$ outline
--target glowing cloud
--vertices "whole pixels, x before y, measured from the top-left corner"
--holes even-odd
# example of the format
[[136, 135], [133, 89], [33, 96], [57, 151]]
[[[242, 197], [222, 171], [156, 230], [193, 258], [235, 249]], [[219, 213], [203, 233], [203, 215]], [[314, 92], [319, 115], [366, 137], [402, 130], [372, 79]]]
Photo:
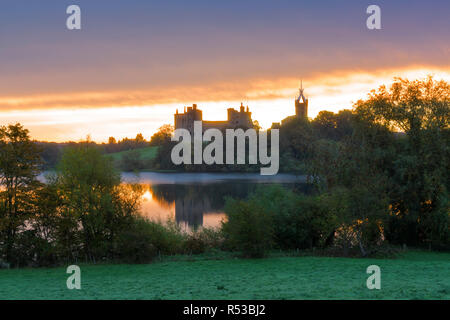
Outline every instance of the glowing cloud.
[[[20, 122], [30, 129], [33, 138], [41, 140], [55, 141], [82, 140], [89, 134], [94, 141], [106, 141], [110, 135], [117, 138], [135, 137], [137, 133], [143, 133], [147, 139], [163, 124], [173, 124], [173, 114], [178, 108], [181, 112], [184, 105], [198, 104], [203, 111], [204, 119], [217, 120], [226, 118], [226, 109], [230, 107], [238, 107], [241, 102], [249, 106], [254, 120], [258, 120], [264, 129], [270, 127], [273, 122], [277, 122], [294, 113], [293, 99], [298, 89], [299, 79], [283, 79], [274, 81], [260, 80], [227, 84], [213, 84], [209, 86], [180, 88], [169, 88], [156, 92], [114, 92], [74, 94], [70, 96], [58, 95], [39, 97], [0, 99], [2, 124]], [[314, 77], [303, 80], [305, 92], [310, 100], [309, 109], [309, 116], [313, 118], [322, 110], [336, 111], [346, 108], [351, 108], [355, 101], [365, 98], [370, 89], [375, 89], [382, 84], [389, 84], [397, 76], [413, 79], [423, 78], [430, 74], [436, 78], [450, 81], [450, 68], [436, 68], [414, 67], [401, 70], [382, 70], [375, 72], [339, 72], [328, 74], [318, 74]], [[25, 104], [28, 108], [19, 108]]]

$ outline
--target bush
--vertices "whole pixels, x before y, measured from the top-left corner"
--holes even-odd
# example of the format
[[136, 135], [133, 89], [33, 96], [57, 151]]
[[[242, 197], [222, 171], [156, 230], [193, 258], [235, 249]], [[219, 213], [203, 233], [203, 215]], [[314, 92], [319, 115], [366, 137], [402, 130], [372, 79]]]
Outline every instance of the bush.
[[164, 225], [160, 223], [149, 220], [139, 216], [135, 216], [128, 227], [121, 231], [119, 235], [117, 244], [115, 248], [117, 257], [122, 261], [132, 263], [146, 263], [150, 262], [157, 256], [164, 254], [170, 255], [183, 253], [183, 246], [185, 235], [181, 232], [177, 226], [172, 223]]
[[15, 267], [49, 267], [57, 265], [57, 254], [54, 244], [41, 237], [36, 230], [30, 229], [32, 230], [21, 230], [16, 237], [16, 242], [12, 249], [13, 258], [8, 262]]
[[170, 220], [164, 224], [156, 222], [151, 222], [154, 227], [154, 236], [153, 241], [160, 254], [172, 255], [184, 253], [184, 242], [186, 238], [186, 234], [181, 230], [179, 226], [175, 221]]
[[273, 230], [273, 243], [275, 247], [285, 250], [298, 249], [303, 249], [315, 247], [322, 247], [326, 245], [330, 235], [332, 235], [336, 225], [335, 217], [328, 207], [328, 204], [322, 196], [313, 196], [299, 195], [278, 185], [273, 186], [265, 186], [256, 190], [249, 198], [249, 202], [256, 203], [263, 207], [265, 212], [270, 216]]
[[130, 225], [130, 226], [121, 232], [118, 238], [117, 246], [116, 248], [117, 256], [121, 261], [129, 263], [147, 263], [152, 261], [157, 255], [157, 250], [152, 242], [153, 234], [153, 229], [149, 223], [145, 219], [136, 218]]
[[326, 202], [319, 196], [290, 195], [291, 200], [289, 204], [279, 203], [280, 209], [276, 212], [274, 220], [275, 238], [278, 247], [282, 249], [303, 249], [317, 247], [323, 247], [329, 244], [328, 241], [334, 230], [336, 224], [335, 217], [328, 207]]
[[221, 230], [212, 228], [204, 227], [189, 234], [188, 234], [186, 239], [184, 243], [184, 248], [186, 253], [191, 254], [200, 254], [213, 249], [218, 249], [222, 247], [223, 243], [223, 236]]
[[224, 235], [226, 244], [229, 249], [234, 250], [241, 251], [244, 257], [257, 258], [264, 257], [273, 244], [273, 216], [267, 212], [267, 210], [255, 201], [251, 200], [247, 201], [228, 199], [226, 203], [225, 211], [228, 217], [227, 221], [222, 223], [222, 228]]
[[323, 195], [324, 200], [328, 205], [329, 209], [336, 217], [337, 228], [336, 228], [334, 245], [342, 250], [344, 255], [346, 255], [355, 248], [359, 248], [361, 256], [370, 256], [373, 250], [382, 245], [384, 241], [383, 232], [384, 220], [387, 215], [388, 209], [388, 205], [385, 198], [377, 192], [372, 192], [368, 187], [360, 186], [351, 188], [336, 188], [329, 193]]
[[123, 154], [119, 166], [121, 170], [130, 172], [133, 171], [138, 171], [144, 168], [145, 167], [145, 163], [141, 158], [141, 153], [137, 150], [132, 150]]

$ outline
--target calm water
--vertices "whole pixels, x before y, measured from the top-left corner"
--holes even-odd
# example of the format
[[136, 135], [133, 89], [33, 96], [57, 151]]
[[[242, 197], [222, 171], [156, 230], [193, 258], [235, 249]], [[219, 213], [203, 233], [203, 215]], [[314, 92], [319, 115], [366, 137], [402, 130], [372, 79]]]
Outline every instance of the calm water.
[[236, 198], [245, 198], [260, 185], [280, 184], [287, 188], [306, 191], [307, 187], [304, 181], [304, 177], [286, 174], [279, 174], [275, 176], [262, 176], [258, 174], [233, 174], [195, 173], [173, 173], [169, 174], [157, 173], [142, 173], [138, 175], [123, 173], [122, 178], [125, 183], [141, 183], [145, 189], [141, 210], [142, 214], [152, 219], [164, 221], [171, 219], [177, 222], [182, 228], [190, 230], [202, 226], [214, 227], [219, 226], [221, 221], [225, 216], [224, 211], [225, 197], [230, 196]]
[[[303, 192], [308, 190], [304, 177], [287, 174], [280, 174], [273, 176], [262, 176], [257, 173], [224, 173], [162, 173], [144, 172], [137, 175], [132, 173], [122, 173], [123, 183], [140, 183], [145, 189], [142, 199], [141, 213], [147, 217], [164, 222], [170, 219], [177, 222], [184, 230], [191, 230], [203, 226], [214, 227], [219, 226], [221, 221], [225, 216], [224, 212], [225, 198], [229, 196], [242, 199], [246, 197], [260, 185], [280, 184], [287, 188]], [[40, 180], [45, 181], [45, 173], [40, 176]]]

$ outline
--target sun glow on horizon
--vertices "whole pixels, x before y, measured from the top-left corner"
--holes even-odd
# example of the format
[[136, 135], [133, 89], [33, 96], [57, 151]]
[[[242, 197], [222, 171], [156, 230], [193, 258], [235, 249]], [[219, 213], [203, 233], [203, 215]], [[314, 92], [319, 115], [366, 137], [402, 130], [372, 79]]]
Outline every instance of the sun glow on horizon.
[[[23, 105], [21, 101], [36, 105], [29, 97], [20, 98], [16, 97], [10, 98], [9, 103], [4, 102], [8, 99], [0, 97], [0, 109], [1, 125], [19, 122], [29, 130], [33, 139], [58, 142], [84, 140], [88, 134], [95, 142], [106, 142], [110, 136], [120, 139], [127, 137], [132, 138], [141, 132], [147, 140], [163, 124], [173, 124], [173, 115], [176, 111], [183, 112], [183, 107], [196, 103], [203, 112], [203, 120], [226, 120], [228, 107], [239, 108], [241, 102], [250, 108], [253, 120], [257, 120], [264, 129], [269, 128], [273, 122], [278, 122], [286, 117], [295, 113], [294, 98], [298, 91], [297, 85], [299, 81], [295, 79], [282, 79], [278, 81], [260, 81], [250, 86], [245, 95], [233, 94], [233, 86], [228, 93], [224, 91], [217, 95], [211, 94], [211, 89], [197, 90], [198, 96], [196, 101], [193, 93], [186, 101], [164, 102], [142, 105], [138, 103], [124, 106], [119, 94], [112, 92], [110, 97], [106, 97], [107, 106], [77, 107], [73, 105], [64, 105], [71, 99], [60, 100], [61, 107], [55, 105], [50, 108], [14, 108], [13, 105]], [[424, 78], [428, 75], [433, 75], [436, 80], [444, 80], [450, 82], [450, 68], [411, 67], [407, 69], [384, 70], [376, 72], [347, 72], [323, 74], [303, 80], [306, 95], [309, 100], [308, 116], [313, 119], [320, 111], [325, 110], [336, 112], [343, 109], [350, 109], [357, 100], [366, 98], [369, 92], [383, 84], [390, 85], [395, 77], [407, 78], [411, 80]], [[132, 102], [140, 101], [138, 96], [128, 99]], [[206, 92], [207, 99], [202, 98], [202, 92]], [[6, 103], [7, 107], [2, 107]]]

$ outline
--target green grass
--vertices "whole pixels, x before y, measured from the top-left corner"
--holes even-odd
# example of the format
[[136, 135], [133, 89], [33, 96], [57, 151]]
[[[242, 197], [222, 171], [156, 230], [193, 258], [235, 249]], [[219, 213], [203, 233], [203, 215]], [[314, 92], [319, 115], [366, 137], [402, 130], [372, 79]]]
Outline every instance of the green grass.
[[[450, 253], [410, 252], [397, 259], [367, 259], [312, 257], [279, 257], [257, 260], [229, 259], [219, 260], [194, 259], [192, 260], [166, 261], [145, 265], [81, 265], [82, 290], [67, 290], [66, 285], [67, 275], [64, 268], [36, 269], [0, 270], [0, 299], [450, 299]], [[381, 267], [381, 290], [369, 290], [366, 286], [366, 269], [371, 263]]]
[[[158, 147], [156, 146], [151, 146], [153, 147], [148, 147], [136, 149], [139, 153], [142, 160], [151, 160], [155, 158], [157, 154]], [[120, 161], [124, 155], [134, 151], [135, 150], [126, 150], [128, 151], [124, 151], [113, 153], [107, 154], [106, 156], [111, 158], [115, 161]]]

